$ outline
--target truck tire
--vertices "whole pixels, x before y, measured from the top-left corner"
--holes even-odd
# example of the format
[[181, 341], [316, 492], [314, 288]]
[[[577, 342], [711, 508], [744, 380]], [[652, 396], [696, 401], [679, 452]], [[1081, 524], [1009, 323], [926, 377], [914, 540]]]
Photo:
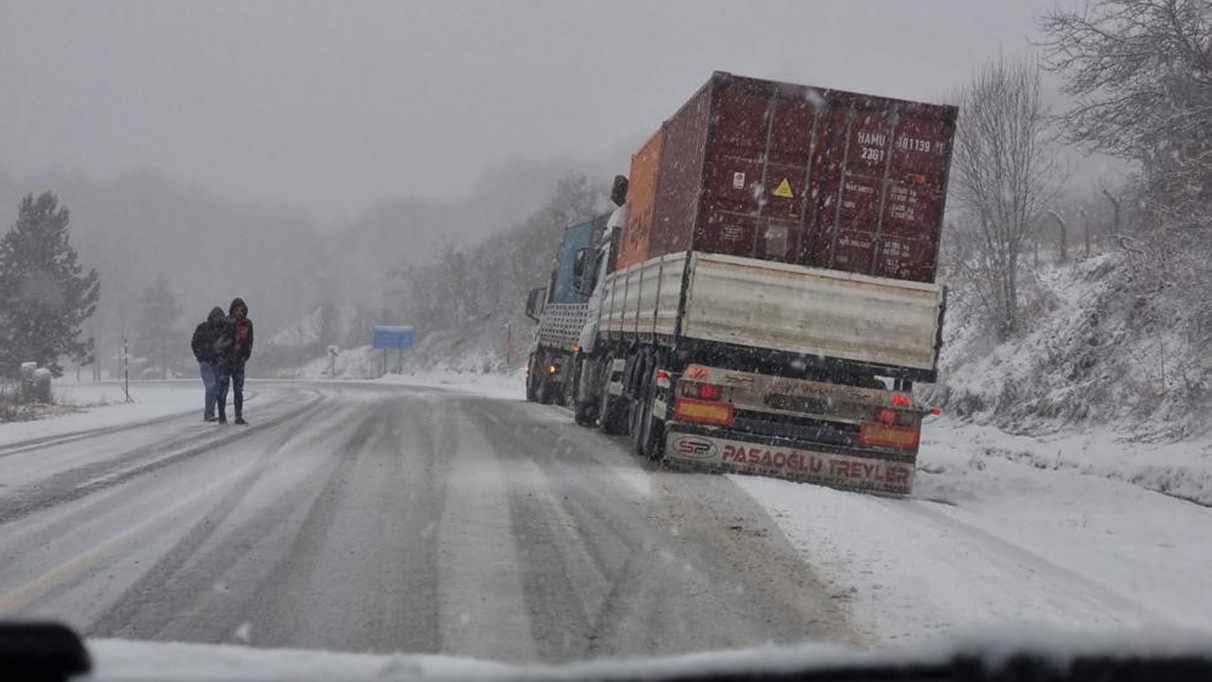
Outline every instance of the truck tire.
[[526, 380], [526, 399], [530, 402], [538, 402], [539, 396], [538, 394], [537, 383], [540, 378], [538, 374], [537, 364], [535, 361], [535, 356], [532, 354], [529, 359]]
[[573, 402], [574, 418], [575, 423], [581, 426], [590, 426], [594, 425], [595, 419], [594, 411], [592, 405], [578, 400]]
[[548, 375], [544, 373], [539, 381], [538, 391], [539, 401], [540, 404], [548, 405], [553, 404], [556, 400], [556, 395], [558, 388]]
[[622, 400], [612, 397], [609, 392], [612, 358], [607, 358], [604, 362], [598, 420], [599, 430], [606, 434], [615, 435], [623, 433], [625, 428], [624, 419], [625, 415], [620, 408], [622, 407]]
[[642, 456], [642, 441], [645, 424], [643, 405], [648, 383], [648, 376], [649, 368], [646, 355], [642, 354], [635, 361], [632, 398], [627, 401], [628, 432], [631, 437], [633, 451]]
[[566, 365], [568, 369], [568, 375], [567, 380], [563, 385], [563, 391], [560, 397], [560, 401], [562, 405], [575, 409], [576, 403], [576, 398], [580, 365], [576, 353], [566, 360]]
[[656, 383], [656, 374], [659, 368], [659, 362], [653, 366], [646, 368], [635, 403], [637, 411], [632, 423], [632, 439], [633, 449], [636, 455], [658, 462], [663, 456], [664, 446], [664, 423], [652, 416], [657, 388]]
[[597, 415], [597, 404], [590, 400], [582, 400], [581, 396], [589, 391], [581, 390], [581, 384], [586, 381], [586, 374], [589, 369], [590, 361], [579, 355], [575, 361], [573, 379], [570, 385], [570, 399], [569, 404], [573, 407], [575, 423], [582, 426], [593, 426]]

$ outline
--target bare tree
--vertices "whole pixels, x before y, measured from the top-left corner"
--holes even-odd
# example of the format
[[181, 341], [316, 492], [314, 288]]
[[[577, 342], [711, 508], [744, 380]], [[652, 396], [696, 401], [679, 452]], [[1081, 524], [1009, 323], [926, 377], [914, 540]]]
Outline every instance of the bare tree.
[[1139, 163], [1146, 185], [1142, 198], [1156, 216], [1203, 215], [1212, 195], [1212, 0], [1095, 0], [1080, 11], [1051, 11], [1040, 22], [1048, 38], [1044, 43], [1047, 67], [1066, 76], [1065, 91], [1077, 99], [1077, 105], [1065, 115], [1067, 138], [1084, 146]]
[[980, 247], [967, 266], [974, 286], [1002, 339], [1012, 334], [1018, 327], [1020, 258], [1045, 205], [1054, 197], [1059, 185], [1059, 169], [1054, 159], [1048, 114], [1042, 100], [1040, 68], [1032, 61], [999, 59], [980, 67], [960, 96], [960, 122], [953, 154], [951, 186], [956, 204], [979, 239]]
[[1078, 101], [1065, 116], [1065, 133], [1071, 141], [1133, 161], [1139, 172], [1117, 194], [1101, 189], [1112, 208], [1117, 237], [1128, 271], [1122, 284], [1138, 296], [1138, 307], [1149, 312], [1187, 344], [1157, 344], [1166, 369], [1161, 374], [1161, 397], [1168, 398], [1166, 375], [1182, 377], [1183, 398], [1196, 403], [1212, 399], [1212, 359], [1205, 350], [1212, 335], [1212, 249], [1212, 0], [1091, 0], [1079, 11], [1053, 11], [1040, 21], [1045, 33], [1046, 66], [1066, 77], [1065, 90]]

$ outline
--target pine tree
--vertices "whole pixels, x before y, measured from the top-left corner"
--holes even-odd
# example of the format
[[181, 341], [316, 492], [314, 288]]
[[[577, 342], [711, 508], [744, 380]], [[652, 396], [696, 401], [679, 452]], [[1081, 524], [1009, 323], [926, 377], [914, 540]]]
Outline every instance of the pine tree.
[[46, 192], [35, 200], [32, 194], [21, 200], [17, 221], [0, 242], [0, 321], [0, 372], [16, 375], [22, 362], [33, 361], [51, 370], [56, 377], [63, 374], [57, 359], [66, 355], [79, 364], [91, 361], [92, 339], [80, 340], [80, 326], [94, 313], [99, 296], [98, 277], [94, 269], [84, 274], [76, 253], [69, 243], [69, 213], [67, 207], [60, 207], [54, 193]]
[[[161, 272], [144, 291], [140, 300], [139, 321], [139, 351], [148, 355], [154, 359], [160, 369], [162, 380], [167, 378], [170, 350], [179, 340], [175, 338], [174, 329], [183, 312], [181, 306], [173, 292], [169, 279]], [[178, 342], [183, 353], [185, 346]]]

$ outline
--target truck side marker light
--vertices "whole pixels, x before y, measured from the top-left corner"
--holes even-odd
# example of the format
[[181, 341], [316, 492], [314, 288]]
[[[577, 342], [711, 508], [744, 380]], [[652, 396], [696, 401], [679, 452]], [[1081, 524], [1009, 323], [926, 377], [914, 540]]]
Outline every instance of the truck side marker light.
[[675, 403], [675, 419], [679, 420], [724, 426], [730, 426], [733, 420], [733, 408], [731, 404], [707, 402], [682, 398], [678, 398]]

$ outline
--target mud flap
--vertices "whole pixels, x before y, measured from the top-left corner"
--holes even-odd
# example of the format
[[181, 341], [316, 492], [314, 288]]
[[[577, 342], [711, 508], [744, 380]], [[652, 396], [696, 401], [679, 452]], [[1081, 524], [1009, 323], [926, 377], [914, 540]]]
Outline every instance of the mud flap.
[[773, 445], [744, 441], [708, 434], [678, 430], [675, 425], [667, 425], [665, 456], [665, 464], [678, 468], [745, 473], [815, 483], [838, 488], [903, 495], [911, 494], [915, 470], [914, 462], [837, 452], [803, 446]]

